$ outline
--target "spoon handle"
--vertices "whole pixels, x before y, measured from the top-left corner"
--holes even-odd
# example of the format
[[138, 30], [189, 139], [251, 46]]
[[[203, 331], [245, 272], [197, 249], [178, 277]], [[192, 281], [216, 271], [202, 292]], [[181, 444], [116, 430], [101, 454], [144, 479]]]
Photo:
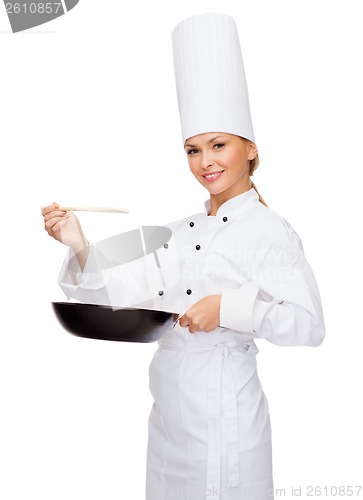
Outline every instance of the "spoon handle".
[[61, 206], [58, 210], [65, 211], [83, 211], [96, 212], [117, 213], [129, 213], [129, 209], [124, 208], [108, 207], [74, 207], [64, 206], [66, 207]]

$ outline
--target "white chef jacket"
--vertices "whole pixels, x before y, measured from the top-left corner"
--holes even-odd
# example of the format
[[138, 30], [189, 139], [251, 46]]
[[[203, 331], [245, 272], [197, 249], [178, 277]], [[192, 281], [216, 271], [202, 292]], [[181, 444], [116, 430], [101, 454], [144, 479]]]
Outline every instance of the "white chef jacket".
[[158, 250], [158, 259], [165, 270], [171, 255], [178, 255], [178, 280], [165, 287], [165, 279], [158, 279], [155, 273], [145, 273], [145, 264], [136, 261], [120, 267], [119, 273], [87, 273], [68, 269], [71, 251], [60, 272], [59, 283], [67, 295], [87, 302], [108, 303], [118, 289], [120, 305], [130, 305], [130, 293], [134, 303], [146, 304], [150, 294], [154, 297], [153, 306], [157, 309], [183, 313], [204, 296], [221, 293], [220, 326], [212, 332], [200, 332], [193, 334], [178, 324], [160, 339], [158, 348], [150, 364], [150, 389], [155, 401], [150, 413], [147, 470], [147, 500], [201, 500], [238, 498], [252, 500], [273, 499], [271, 432], [268, 404], [257, 374], [255, 355], [258, 351], [254, 339], [265, 339], [277, 345], [321, 345], [325, 332], [321, 302], [315, 279], [304, 254], [300, 238], [289, 224], [280, 216], [260, 203], [257, 191], [251, 189], [222, 203], [215, 216], [209, 216], [210, 201], [205, 202], [205, 211], [166, 225], [173, 231], [173, 243]]

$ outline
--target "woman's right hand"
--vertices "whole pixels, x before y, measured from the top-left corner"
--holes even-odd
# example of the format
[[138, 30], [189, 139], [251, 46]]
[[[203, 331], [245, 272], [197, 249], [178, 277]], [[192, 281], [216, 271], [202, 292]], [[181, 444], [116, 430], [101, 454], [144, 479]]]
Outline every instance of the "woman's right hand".
[[54, 202], [52, 205], [44, 207], [41, 210], [44, 220], [44, 226], [47, 233], [58, 241], [72, 248], [76, 253], [82, 250], [88, 246], [87, 238], [86, 240], [80, 224], [77, 218], [72, 211], [63, 211], [58, 208], [60, 208], [58, 203]]

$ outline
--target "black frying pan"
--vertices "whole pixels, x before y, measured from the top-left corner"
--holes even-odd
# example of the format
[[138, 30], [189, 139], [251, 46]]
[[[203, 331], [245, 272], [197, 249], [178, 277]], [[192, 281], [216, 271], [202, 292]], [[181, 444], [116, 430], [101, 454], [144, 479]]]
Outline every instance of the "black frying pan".
[[[154, 342], [160, 338], [175, 325], [179, 315], [172, 312], [154, 310], [139, 308], [119, 308], [113, 309], [112, 306], [69, 302], [52, 302], [53, 309], [61, 325], [69, 332], [77, 336], [96, 339], [132, 342]], [[161, 268], [155, 251], [163, 247], [171, 238], [172, 232], [169, 228], [162, 226], [141, 226], [143, 227], [113, 236], [94, 244], [97, 258], [93, 261], [87, 263], [87, 273], [96, 273], [134, 260], [149, 254], [154, 253], [157, 265]], [[76, 254], [68, 263], [69, 269], [78, 270], [78, 262]]]
[[145, 343], [157, 341], [160, 338], [167, 332], [174, 327], [179, 317], [178, 313], [154, 310], [134, 308], [124, 308], [114, 309], [110, 306], [90, 304], [66, 302], [52, 302], [53, 309], [60, 324], [69, 332], [74, 335], [81, 337], [94, 339], [118, 341], [131, 342], [141, 342]]

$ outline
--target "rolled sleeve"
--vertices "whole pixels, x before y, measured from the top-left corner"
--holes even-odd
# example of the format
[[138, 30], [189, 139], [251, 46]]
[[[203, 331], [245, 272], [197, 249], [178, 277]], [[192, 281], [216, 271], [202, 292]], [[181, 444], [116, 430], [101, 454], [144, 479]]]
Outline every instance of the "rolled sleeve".
[[110, 278], [108, 274], [97, 271], [98, 264], [100, 256], [95, 247], [90, 244], [90, 252], [83, 273], [80, 267], [75, 252], [71, 249], [68, 250], [58, 277], [58, 283], [68, 299], [73, 298], [83, 301], [88, 301], [107, 304], [109, 303], [106, 287]]
[[233, 330], [250, 333], [253, 333], [253, 312], [255, 307], [255, 303], [259, 288], [258, 283], [250, 282], [238, 289], [228, 289], [223, 291], [221, 295], [220, 316], [220, 323], [222, 327], [229, 328]]
[[75, 299], [83, 302], [104, 305], [110, 305], [116, 307], [132, 307], [142, 303], [145, 306], [152, 307], [152, 295], [145, 274], [145, 263], [143, 259], [137, 260], [120, 265], [113, 265], [105, 261], [105, 257], [95, 246], [91, 245], [88, 259], [82, 273], [78, 262], [76, 254], [70, 249], [67, 254], [59, 275], [58, 283], [68, 299]]

